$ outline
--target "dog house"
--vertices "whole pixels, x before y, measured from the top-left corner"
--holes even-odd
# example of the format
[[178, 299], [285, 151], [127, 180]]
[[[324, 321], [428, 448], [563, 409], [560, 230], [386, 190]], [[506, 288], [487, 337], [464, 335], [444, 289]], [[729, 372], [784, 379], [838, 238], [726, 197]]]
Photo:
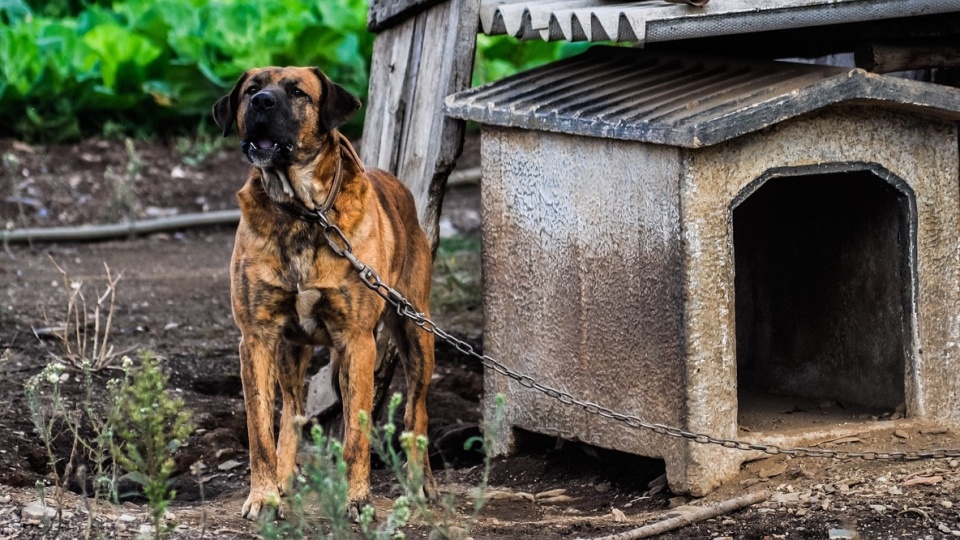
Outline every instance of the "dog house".
[[[960, 180], [958, 150], [960, 90], [842, 68], [763, 61], [715, 59], [596, 46], [584, 54], [447, 98], [446, 113], [482, 124], [485, 351], [509, 367], [577, 397], [641, 419], [724, 438], [785, 445], [803, 445], [876, 428], [927, 423], [960, 426]], [[505, 423], [498, 437], [500, 453], [510, 451], [516, 427], [664, 460], [671, 490], [699, 495], [710, 491], [756, 454], [636, 430], [558, 401], [492, 372], [485, 379], [485, 410], [491, 413], [497, 392], [506, 395]]]

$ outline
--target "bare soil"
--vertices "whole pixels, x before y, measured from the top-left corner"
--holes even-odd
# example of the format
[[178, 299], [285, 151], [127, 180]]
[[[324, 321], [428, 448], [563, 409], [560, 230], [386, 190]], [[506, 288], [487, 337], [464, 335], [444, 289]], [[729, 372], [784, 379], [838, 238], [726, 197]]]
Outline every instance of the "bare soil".
[[[56, 324], [64, 315], [66, 293], [52, 257], [73, 277], [100, 287], [104, 263], [121, 275], [113, 340], [118, 349], [150, 349], [162, 358], [173, 387], [195, 414], [196, 429], [179, 453], [173, 483], [179, 494], [170, 509], [175, 538], [256, 538], [257, 526], [238, 517], [248, 486], [246, 431], [237, 357], [238, 334], [230, 315], [228, 269], [234, 231], [225, 227], [187, 230], [105, 242], [5, 246], [0, 259], [0, 538], [80, 537], [89, 511], [76, 481], [60, 494], [50, 485], [46, 497], [73, 515], [51, 529], [24, 517], [23, 508], [39, 498], [38, 485], [52, 481], [46, 452], [30, 421], [23, 384], [50, 362], [58, 343], [34, 337], [33, 329]], [[738, 477], [701, 500], [673, 495], [663, 484], [663, 462], [527, 433], [517, 454], [495, 459], [490, 478], [491, 497], [470, 534], [475, 538], [591, 538], [621, 532], [757, 490], [766, 489], [772, 496], [765, 503], [664, 534], [659, 538], [829, 538], [831, 528], [859, 532], [861, 538], [944, 538], [960, 536], [960, 478], [957, 458], [900, 462], [799, 459], [776, 456], [746, 464]], [[32, 146], [0, 140], [0, 226], [23, 227], [77, 225], [235, 208], [234, 194], [245, 178], [246, 165], [236, 149], [136, 140], [131, 148], [115, 140], [89, 140], [77, 145]], [[463, 450], [463, 441], [479, 432], [483, 372], [477, 362], [448, 346], [438, 345], [436, 374], [429, 398], [431, 453], [441, 490], [455, 495], [461, 526], [472, 512], [467, 493], [481, 478], [480, 455]], [[846, 450], [959, 448], [960, 438], [954, 432], [867, 419], [873, 429], [859, 437], [825, 444]], [[148, 519], [143, 498], [134, 493], [118, 506], [108, 505], [93, 509], [94, 537], [132, 537]], [[482, 349], [482, 311], [474, 297], [434, 307], [437, 322]], [[443, 211], [458, 234], [476, 239], [479, 196], [477, 185], [449, 189]], [[388, 470], [374, 468], [374, 501], [382, 517], [399, 491]], [[471, 137], [464, 158], [466, 166], [477, 164], [477, 140]], [[418, 522], [406, 529], [407, 537], [427, 538], [430, 529]], [[99, 390], [114, 373], [107, 371], [94, 378]], [[778, 412], [786, 421], [800, 409], [787, 407]], [[192, 464], [205, 466], [199, 475], [190, 474]], [[67, 397], [79, 402], [79, 390]]]

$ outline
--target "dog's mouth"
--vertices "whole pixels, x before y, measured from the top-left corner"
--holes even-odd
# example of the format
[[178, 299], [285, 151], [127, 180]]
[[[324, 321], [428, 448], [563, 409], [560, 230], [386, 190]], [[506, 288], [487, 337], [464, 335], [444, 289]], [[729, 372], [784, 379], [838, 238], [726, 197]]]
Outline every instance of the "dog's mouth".
[[258, 167], [273, 167], [286, 164], [288, 163], [293, 150], [293, 145], [288, 143], [280, 142], [267, 137], [252, 137], [241, 141], [242, 149], [252, 164]]

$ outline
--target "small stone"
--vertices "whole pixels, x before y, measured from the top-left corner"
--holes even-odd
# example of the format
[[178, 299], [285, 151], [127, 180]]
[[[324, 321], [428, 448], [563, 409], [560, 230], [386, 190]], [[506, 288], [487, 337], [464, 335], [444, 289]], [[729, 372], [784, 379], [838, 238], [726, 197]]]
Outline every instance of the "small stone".
[[947, 533], [951, 533], [951, 529], [945, 524], [943, 523], [939, 523], [938, 525], [938, 529], [940, 532]]
[[877, 512], [884, 512], [888, 509], [885, 505], [879, 504], [875, 504], [873, 505], [869, 505], [869, 507], [873, 510]]
[[796, 512], [796, 516], [801, 517], [807, 514], [809, 510], [806, 508], [798, 508]]
[[724, 518], [720, 523], [725, 526], [731, 526], [736, 524], [737, 522], [736, 520], [728, 518]]
[[179, 323], [174, 322], [170, 322], [165, 325], [163, 329], [165, 331], [167, 331], [175, 329], [179, 327]]
[[796, 505], [799, 501], [799, 493], [774, 493], [770, 498], [771, 502], [779, 503], [787, 505]]
[[602, 493], [608, 492], [611, 488], [611, 484], [608, 482], [602, 482], [595, 485], [594, 488], [597, 492]]
[[619, 523], [626, 521], [626, 517], [624, 513], [620, 510], [616, 508], [612, 508], [611, 513], [614, 522]]
[[901, 429], [899, 429], [894, 431], [894, 435], [899, 438], [904, 439], [909, 439], [909, 434], [905, 431]]
[[129, 514], [121, 514], [117, 519], [118, 522], [129, 523], [135, 522], [138, 519], [134, 516]]
[[759, 471], [760, 478], [768, 479], [781, 475], [787, 471], [787, 464], [784, 462], [780, 462], [782, 463], [772, 465], [768, 467], [761, 468]]
[[164, 519], [167, 521], [176, 521], [176, 516], [173, 512], [167, 511], [166, 511], [164, 515]]
[[953, 503], [951, 501], [947, 500], [942, 500], [939, 504], [945, 508], [949, 509], [953, 507]]
[[217, 468], [222, 471], [227, 471], [232, 470], [243, 465], [241, 462], [234, 460], [229, 460], [222, 463]]
[[675, 509], [680, 506], [685, 505], [688, 501], [687, 497], [680, 496], [675, 497], [671, 497], [668, 501], [668, 508]]
[[38, 502], [24, 507], [21, 512], [21, 518], [24, 523], [29, 524], [38, 524], [45, 518], [53, 519], [56, 515], [56, 509]]

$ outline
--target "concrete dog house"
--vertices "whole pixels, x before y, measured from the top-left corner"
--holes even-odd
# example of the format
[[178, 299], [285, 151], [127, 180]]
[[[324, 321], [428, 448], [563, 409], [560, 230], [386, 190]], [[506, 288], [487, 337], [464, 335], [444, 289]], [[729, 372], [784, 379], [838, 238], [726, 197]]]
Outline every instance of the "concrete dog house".
[[[485, 352], [510, 368], [578, 397], [645, 420], [721, 437], [784, 445], [805, 445], [865, 430], [930, 423], [960, 427], [960, 188], [957, 121], [960, 117], [960, 90], [835, 67], [703, 58], [596, 46], [584, 54], [447, 98], [446, 114], [482, 123]], [[506, 396], [505, 421], [498, 435], [498, 453], [510, 451], [518, 428], [665, 460], [669, 486], [674, 492], [704, 495], [737, 472], [740, 463], [758, 454], [635, 430], [548, 397], [488, 370], [485, 380], [485, 413], [489, 422], [497, 392]]]

